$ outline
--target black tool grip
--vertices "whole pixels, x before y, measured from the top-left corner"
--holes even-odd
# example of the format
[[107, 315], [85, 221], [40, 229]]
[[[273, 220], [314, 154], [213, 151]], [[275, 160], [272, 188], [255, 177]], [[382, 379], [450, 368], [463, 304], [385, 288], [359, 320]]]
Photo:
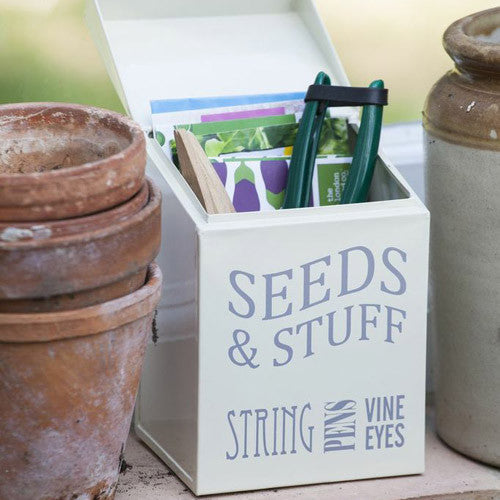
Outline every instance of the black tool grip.
[[384, 106], [388, 104], [388, 89], [376, 88], [326, 85], [317, 85], [315, 84], [310, 86], [305, 98], [305, 102], [314, 101], [319, 101], [328, 107], [358, 106], [369, 105], [380, 105]]

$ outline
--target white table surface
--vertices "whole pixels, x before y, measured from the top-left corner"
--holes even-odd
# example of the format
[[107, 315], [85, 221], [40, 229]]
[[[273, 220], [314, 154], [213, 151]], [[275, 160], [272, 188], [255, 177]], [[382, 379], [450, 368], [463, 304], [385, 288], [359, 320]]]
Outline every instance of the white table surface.
[[[207, 498], [262, 500], [270, 499], [275, 500], [289, 499], [380, 500], [438, 499], [443, 500], [500, 500], [500, 470], [478, 463], [455, 452], [441, 441], [434, 432], [431, 415], [429, 414], [426, 442], [426, 472], [422, 475], [367, 480], [267, 490], [226, 495], [215, 495]], [[163, 500], [178, 499], [183, 500], [196, 498], [187, 488], [135, 435], [131, 433], [125, 451], [125, 460], [132, 468], [121, 474], [115, 500]]]

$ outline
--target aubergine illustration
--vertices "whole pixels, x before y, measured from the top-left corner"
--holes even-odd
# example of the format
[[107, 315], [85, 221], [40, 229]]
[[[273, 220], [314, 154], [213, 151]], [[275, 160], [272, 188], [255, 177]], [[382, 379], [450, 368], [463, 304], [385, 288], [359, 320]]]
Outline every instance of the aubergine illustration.
[[227, 177], [227, 167], [226, 163], [222, 162], [212, 161], [212, 164], [221, 181], [224, 186], [226, 185]]
[[253, 171], [242, 161], [235, 172], [235, 187], [233, 199], [233, 205], [237, 213], [238, 212], [260, 211], [260, 204], [258, 194], [255, 185], [255, 176]]
[[268, 203], [277, 210], [281, 208], [283, 204], [288, 173], [288, 162], [285, 160], [264, 160], [260, 162], [260, 167], [265, 186], [266, 186], [266, 196]]

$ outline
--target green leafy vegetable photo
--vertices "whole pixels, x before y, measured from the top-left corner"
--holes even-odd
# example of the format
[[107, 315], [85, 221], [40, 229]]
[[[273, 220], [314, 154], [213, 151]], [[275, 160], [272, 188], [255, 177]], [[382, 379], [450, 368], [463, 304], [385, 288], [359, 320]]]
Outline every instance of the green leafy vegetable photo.
[[[266, 150], [293, 146], [298, 130], [299, 125], [295, 123], [289, 124], [257, 127], [218, 133], [214, 134], [196, 135], [208, 157], [217, 157], [225, 154]], [[322, 155], [333, 154], [340, 156], [350, 156], [347, 138], [347, 121], [343, 118], [331, 118], [325, 120], [321, 134], [318, 154]], [[174, 160], [177, 156], [175, 143], [172, 139], [170, 143]]]

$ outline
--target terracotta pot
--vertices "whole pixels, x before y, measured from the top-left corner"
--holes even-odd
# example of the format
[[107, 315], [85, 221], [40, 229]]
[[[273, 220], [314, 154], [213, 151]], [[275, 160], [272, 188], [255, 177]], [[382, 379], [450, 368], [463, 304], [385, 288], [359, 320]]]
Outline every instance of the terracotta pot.
[[53, 312], [84, 308], [112, 300], [134, 292], [139, 288], [144, 285], [147, 273], [147, 266], [134, 274], [124, 279], [106, 286], [86, 291], [60, 295], [44, 298], [32, 299], [0, 300], [0, 313], [36, 313]]
[[0, 106], [0, 221], [37, 221], [61, 219], [95, 213], [117, 205], [131, 198], [140, 188], [143, 181], [146, 159], [144, 134], [136, 124], [122, 115], [105, 110], [72, 104], [58, 103], [30, 103]]
[[5, 243], [23, 241], [61, 237], [76, 234], [80, 234], [97, 229], [106, 227], [121, 221], [137, 213], [147, 204], [149, 197], [149, 184], [145, 180], [139, 192], [130, 199], [119, 205], [110, 209], [95, 214], [74, 218], [60, 220], [37, 222], [4, 222], [0, 221], [0, 241]]
[[52, 499], [104, 500], [113, 498], [121, 463], [123, 449], [128, 433], [147, 340], [151, 333], [153, 312], [160, 298], [161, 274], [157, 265], [151, 265], [146, 285], [128, 296], [96, 306], [72, 311], [41, 314], [0, 314], [0, 469], [2, 473], [0, 484], [0, 498], [12, 500]]
[[500, 39], [491, 34], [500, 28], [500, 7], [466, 17], [451, 25], [444, 34], [444, 47], [457, 66], [437, 82], [429, 94], [424, 113], [424, 124], [426, 131], [427, 197], [431, 213], [431, 274], [434, 294], [431, 317], [436, 335], [436, 404], [438, 433], [448, 444], [471, 457], [500, 466], [500, 384], [499, 371], [500, 349], [499, 335], [500, 319], [500, 270], [499, 259], [500, 235]]
[[[32, 239], [13, 241], [0, 241], [0, 300], [33, 299], [40, 299], [98, 289], [112, 285], [120, 281], [125, 281], [147, 267], [157, 254], [160, 246], [161, 216], [161, 196], [159, 190], [149, 182], [149, 199], [141, 209], [131, 214], [123, 207], [115, 209], [115, 217], [107, 212], [75, 221], [70, 220], [36, 225], [38, 229]], [[56, 229], [57, 236], [51, 237], [50, 230], [52, 226]], [[129, 203], [137, 208], [137, 198]], [[75, 223], [79, 232], [74, 232]], [[2, 233], [5, 240], [6, 229]]]

